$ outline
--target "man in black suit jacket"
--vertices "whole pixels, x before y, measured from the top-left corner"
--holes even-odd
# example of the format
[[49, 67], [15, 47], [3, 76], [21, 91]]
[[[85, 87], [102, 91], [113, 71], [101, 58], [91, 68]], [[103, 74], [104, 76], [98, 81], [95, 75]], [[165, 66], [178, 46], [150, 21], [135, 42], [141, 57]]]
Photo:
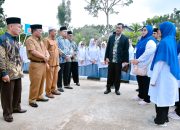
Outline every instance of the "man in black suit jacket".
[[107, 83], [106, 87], [107, 87], [105, 92], [103, 93], [106, 94], [107, 94], [111, 92], [111, 86], [115, 85], [115, 91], [116, 95], [120, 95], [119, 89], [120, 87], [121, 71], [122, 67], [126, 66], [128, 64], [129, 60], [129, 42], [128, 38], [124, 35], [122, 33], [124, 26], [122, 23], [118, 23], [116, 26], [116, 31], [114, 34], [110, 36], [108, 41], [106, 50], [105, 55], [105, 62], [108, 63], [108, 74]]

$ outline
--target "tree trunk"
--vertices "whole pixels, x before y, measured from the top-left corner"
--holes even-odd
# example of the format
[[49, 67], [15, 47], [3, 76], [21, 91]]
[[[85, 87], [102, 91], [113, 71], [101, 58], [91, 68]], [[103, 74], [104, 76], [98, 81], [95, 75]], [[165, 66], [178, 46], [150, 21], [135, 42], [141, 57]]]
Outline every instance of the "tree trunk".
[[109, 15], [110, 14], [106, 13], [106, 17], [107, 25], [106, 24], [107, 30], [107, 34], [108, 36], [110, 31], [109, 28]]
[[107, 8], [105, 13], [106, 13], [107, 26], [106, 24], [107, 28], [107, 34], [108, 36], [110, 31], [109, 28], [109, 3], [108, 2], [110, 1], [107, 0]]

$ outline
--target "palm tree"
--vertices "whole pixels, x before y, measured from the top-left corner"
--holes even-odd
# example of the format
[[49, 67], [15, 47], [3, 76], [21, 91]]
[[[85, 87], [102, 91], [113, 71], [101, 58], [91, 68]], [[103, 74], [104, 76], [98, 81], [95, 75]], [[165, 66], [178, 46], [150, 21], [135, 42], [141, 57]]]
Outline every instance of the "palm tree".
[[142, 27], [140, 24], [136, 23], [131, 23], [133, 24], [129, 27], [135, 31], [133, 32], [138, 32]]

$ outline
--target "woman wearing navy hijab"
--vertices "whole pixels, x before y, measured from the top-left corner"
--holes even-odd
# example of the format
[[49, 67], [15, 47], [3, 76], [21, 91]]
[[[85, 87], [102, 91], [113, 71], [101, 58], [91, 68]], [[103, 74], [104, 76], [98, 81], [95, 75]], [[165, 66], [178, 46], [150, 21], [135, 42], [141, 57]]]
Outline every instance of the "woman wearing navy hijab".
[[136, 65], [140, 68], [144, 68], [145, 72], [147, 72], [147, 73], [143, 75], [137, 74], [137, 76], [136, 76], [139, 88], [139, 92], [138, 96], [134, 97], [133, 100], [139, 101], [140, 106], [141, 105], [145, 105], [149, 103], [150, 103], [150, 98], [148, 94], [150, 79], [150, 77], [148, 77], [148, 71], [150, 70], [150, 66], [156, 49], [156, 41], [154, 37], [152, 36], [153, 32], [153, 29], [151, 25], [147, 25], [143, 27], [142, 32], [142, 36], [138, 43], [137, 42], [136, 51], [136, 59], [131, 61], [132, 64]]
[[155, 103], [156, 115], [154, 122], [155, 124], [163, 126], [167, 126], [166, 122], [168, 122], [168, 116], [169, 106], [174, 106], [176, 101], [178, 101], [178, 81], [176, 81], [180, 79], [180, 74], [178, 62], [177, 51], [175, 36], [176, 34], [176, 30], [174, 24], [170, 22], [164, 22], [160, 24], [160, 30], [159, 32], [161, 36], [161, 40], [158, 46], [151, 66], [152, 74], [150, 84], [149, 93], [151, 102]]

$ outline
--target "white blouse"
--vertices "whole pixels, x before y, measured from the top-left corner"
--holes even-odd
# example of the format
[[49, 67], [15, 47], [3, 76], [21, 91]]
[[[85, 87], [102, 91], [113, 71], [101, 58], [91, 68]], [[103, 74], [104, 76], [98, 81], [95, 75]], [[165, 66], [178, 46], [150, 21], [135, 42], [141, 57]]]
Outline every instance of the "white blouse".
[[150, 82], [149, 92], [148, 94], [150, 97], [151, 102], [155, 103], [158, 107], [174, 106], [175, 102], [179, 100], [178, 82], [176, 78], [172, 75], [170, 71], [170, 67], [166, 63], [162, 61], [157, 61], [159, 62], [155, 63], [152, 73], [151, 79]]
[[152, 60], [153, 60], [154, 54], [156, 50], [156, 44], [153, 40], [149, 40], [146, 45], [145, 50], [145, 51], [137, 60], [139, 61], [138, 66], [142, 67], [147, 66], [147, 74], [150, 78], [150, 68]]

